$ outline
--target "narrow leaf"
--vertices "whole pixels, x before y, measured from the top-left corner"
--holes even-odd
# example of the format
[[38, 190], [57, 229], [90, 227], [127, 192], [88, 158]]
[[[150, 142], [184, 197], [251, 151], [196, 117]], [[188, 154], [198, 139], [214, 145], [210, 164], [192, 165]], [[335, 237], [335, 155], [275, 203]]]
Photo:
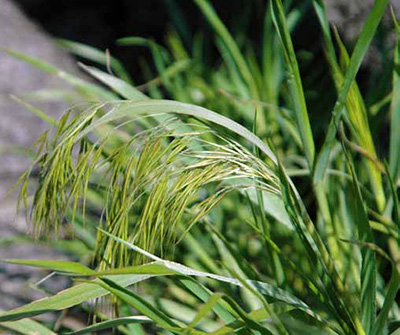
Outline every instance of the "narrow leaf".
[[[361, 248], [361, 255], [362, 259], [361, 270], [361, 320], [364, 331], [370, 335], [375, 321], [376, 305], [376, 256], [374, 251], [367, 248]], [[358, 235], [360, 242], [369, 243], [374, 243], [373, 235], [369, 223], [368, 217], [364, 206], [364, 202], [359, 185], [359, 183], [353, 165], [349, 160], [350, 169], [353, 177], [354, 199], [354, 223], [358, 229]]]
[[287, 80], [292, 101], [292, 105], [303, 146], [304, 151], [308, 162], [309, 168], [312, 169], [314, 165], [315, 146], [308, 115], [300, 73], [291, 38], [283, 7], [281, 0], [274, 0], [270, 2], [273, 21], [282, 45], [284, 53], [287, 72]]
[[[0, 313], [0, 322], [11, 321], [16, 320], [49, 312], [66, 309], [80, 304], [86, 301], [95, 299], [107, 295], [109, 291], [102, 288], [97, 284], [100, 281], [97, 279], [89, 283], [80, 284], [62, 291], [55, 295], [50, 297], [35, 301], [31, 303], [6, 312]], [[151, 275], [123, 275], [119, 276], [114, 276], [113, 280], [121, 286], [125, 287], [147, 279], [151, 277]]]
[[58, 46], [71, 53], [75, 55], [97, 63], [105, 66], [109, 65], [111, 69], [115, 74], [126, 82], [131, 83], [131, 80], [129, 75], [122, 64], [119, 60], [112, 56], [107, 57], [106, 52], [90, 46], [77, 42], [68, 40], [60, 39], [56, 40]]
[[329, 163], [330, 153], [334, 143], [338, 125], [343, 113], [344, 108], [350, 88], [355, 79], [356, 75], [377, 28], [387, 6], [388, 0], [376, 0], [372, 10], [369, 15], [352, 54], [349, 65], [345, 74], [343, 83], [333, 110], [333, 114], [322, 149], [318, 155], [314, 169], [314, 183], [320, 182], [324, 177]]
[[116, 318], [95, 324], [75, 331], [63, 333], [63, 335], [81, 335], [97, 331], [129, 324], [154, 323], [151, 319], [145, 316], [131, 316], [127, 317]]
[[395, 184], [396, 184], [400, 171], [400, 102], [400, 33], [400, 27], [397, 21], [394, 16], [394, 22], [396, 27], [397, 35], [396, 43], [394, 53], [394, 62], [393, 77], [392, 81], [393, 83], [391, 107], [391, 120], [390, 124], [391, 128], [390, 133], [390, 149], [389, 160], [390, 172], [393, 178]]

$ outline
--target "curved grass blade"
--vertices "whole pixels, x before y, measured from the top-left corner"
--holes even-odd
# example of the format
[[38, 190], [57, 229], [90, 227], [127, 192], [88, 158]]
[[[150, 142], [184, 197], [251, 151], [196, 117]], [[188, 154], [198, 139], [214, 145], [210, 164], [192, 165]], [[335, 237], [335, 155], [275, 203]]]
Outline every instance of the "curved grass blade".
[[[310, 315], [319, 318], [307, 305], [301, 300], [289, 293], [265, 282], [251, 280], [247, 280], [247, 282], [258, 290], [263, 296], [284, 302], [299, 309], [304, 311]], [[243, 286], [240, 280], [230, 277], [223, 276], [196, 270], [175, 262], [167, 261], [161, 259], [153, 255], [151, 256], [157, 261], [147, 265], [155, 264], [162, 265], [167, 269], [174, 271], [178, 274], [189, 276], [205, 277], [217, 280], [223, 282], [242, 287]], [[149, 253], [139, 248], [133, 244], [105, 231], [100, 230], [105, 234], [116, 241], [123, 244], [137, 252], [144, 252], [147, 257], [149, 257]], [[97, 275], [129, 273], [129, 271], [135, 272], [139, 267], [126, 267], [128, 268], [116, 269], [105, 272], [99, 272]]]
[[127, 317], [116, 318], [95, 324], [75, 331], [62, 333], [65, 335], [81, 335], [105, 329], [117, 327], [123, 325], [131, 324], [154, 323], [151, 319], [145, 316], [131, 316]]
[[276, 157], [267, 145], [250, 131], [241, 125], [230, 119], [202, 107], [174, 101], [166, 100], [150, 100], [152, 101], [129, 102], [120, 102], [108, 103], [115, 106], [113, 109], [98, 120], [93, 123], [80, 133], [79, 138], [83, 137], [97, 127], [108, 122], [124, 117], [131, 116], [137, 114], [149, 114], [172, 113], [188, 115], [198, 118], [206, 120], [224, 127], [233, 132], [241, 136], [251, 143], [256, 146], [276, 164], [277, 162]]
[[364, 26], [351, 57], [350, 62], [344, 77], [344, 80], [335, 105], [332, 118], [328, 127], [327, 134], [322, 148], [317, 157], [314, 169], [314, 183], [317, 183], [323, 180], [328, 167], [331, 150], [335, 140], [338, 125], [343, 113], [348, 94], [352, 84], [354, 81], [359, 68], [367, 50], [371, 42], [379, 23], [381, 20], [388, 2], [388, 0], [376, 0], [372, 10], [369, 15]]
[[117, 45], [122, 46], [141, 46], [150, 47], [150, 44], [153, 43], [165, 53], [164, 57], [167, 53], [167, 50], [162, 46], [149, 39], [141, 37], [135, 36], [130, 36], [128, 37], [119, 38], [116, 42]]
[[[42, 314], [49, 312], [63, 310], [80, 304], [87, 301], [99, 298], [108, 294], [110, 292], [98, 286], [99, 279], [97, 279], [86, 283], [77, 285], [62, 291], [53, 296], [35, 301], [31, 303], [6, 312], [0, 313], [0, 322], [11, 321]], [[125, 287], [152, 277], [152, 275], [122, 275], [120, 276], [113, 276], [113, 281], [124, 287]]]
[[[112, 89], [124, 98], [131, 101], [147, 101], [151, 100], [148, 96], [143, 93], [128, 83], [127, 83], [120, 79], [106, 73], [96, 68], [87, 66], [83, 64], [79, 63], [79, 66], [95, 78]], [[168, 121], [168, 118], [160, 114], [159, 119], [160, 123]], [[149, 122], [145, 119], [139, 119], [138, 121], [148, 127], [149, 127]], [[190, 132], [190, 128], [186, 126], [181, 122], [176, 122], [181, 125], [182, 129], [186, 129], [187, 132]], [[167, 72], [168, 68], [165, 73], [165, 77], [169, 77], [170, 75], [175, 73], [176, 69], [172, 69], [174, 72]]]
[[30, 319], [23, 319], [25, 320], [11, 321], [0, 323], [0, 328], [3, 328], [7, 330], [10, 330], [23, 335], [27, 334], [50, 335], [56, 335], [56, 333], [55, 333], [49, 329], [38, 322]]
[[[101, 230], [104, 234], [125, 245], [137, 252], [144, 253], [147, 257], [152, 256], [157, 261], [139, 266], [134, 266], [108, 270], [104, 271], [97, 271], [91, 270], [81, 264], [67, 261], [52, 261], [30, 260], [19, 259], [7, 260], [7, 262], [15, 264], [20, 264], [57, 271], [70, 275], [89, 276], [101, 277], [103, 279], [110, 276], [137, 276], [144, 275], [147, 279], [153, 276], [176, 275], [206, 277], [237, 286], [243, 286], [240, 281], [234, 278], [217, 275], [193, 269], [178, 263], [163, 260], [143, 250], [138, 247], [107, 232]], [[264, 282], [248, 280], [249, 283], [259, 289], [262, 294], [273, 299], [284, 302], [292, 306], [303, 310], [311, 315], [315, 315], [309, 307], [303, 302], [289, 293]], [[47, 299], [50, 299], [59, 296], [57, 295]], [[0, 323], [2, 319], [2, 315], [0, 315]]]
[[135, 101], [146, 100], [150, 99], [146, 95], [136, 89], [130, 84], [125, 81], [114, 76], [104, 72], [94, 67], [87, 66], [81, 63], [78, 63], [81, 68], [87, 72], [92, 76], [115, 91], [117, 93], [126, 99]]

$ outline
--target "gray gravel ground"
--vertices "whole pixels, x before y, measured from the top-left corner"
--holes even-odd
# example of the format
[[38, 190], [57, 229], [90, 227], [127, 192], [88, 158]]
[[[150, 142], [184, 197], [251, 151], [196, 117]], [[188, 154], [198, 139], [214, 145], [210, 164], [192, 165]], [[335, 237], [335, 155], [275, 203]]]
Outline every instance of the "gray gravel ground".
[[[47, 128], [46, 124], [9, 98], [10, 93], [21, 97], [25, 93], [39, 89], [50, 88], [67, 89], [66, 85], [58, 79], [33, 68], [29, 65], [14, 59], [5, 53], [0, 53], [0, 223], [0, 258], [26, 258], [61, 259], [65, 256], [46, 247], [30, 244], [5, 242], [19, 234], [25, 235], [27, 231], [24, 215], [20, 212], [15, 218], [16, 199], [15, 195], [7, 196], [7, 192], [13, 185], [20, 175], [29, 165], [29, 160], [20, 155], [15, 155], [15, 147], [28, 148], [42, 131]], [[6, 0], [0, 0], [0, 47], [9, 48], [47, 61], [65, 70], [77, 72], [74, 60], [56, 47], [49, 36], [26, 17], [12, 1]], [[46, 274], [42, 271], [29, 269], [25, 267], [0, 263], [0, 309], [9, 309], [45, 295], [33, 289], [29, 285], [40, 279]], [[59, 117], [67, 106], [59, 103], [39, 103], [40, 108], [48, 112], [54, 117]], [[49, 289], [57, 290], [65, 286], [65, 280], [56, 279], [51, 281]]]

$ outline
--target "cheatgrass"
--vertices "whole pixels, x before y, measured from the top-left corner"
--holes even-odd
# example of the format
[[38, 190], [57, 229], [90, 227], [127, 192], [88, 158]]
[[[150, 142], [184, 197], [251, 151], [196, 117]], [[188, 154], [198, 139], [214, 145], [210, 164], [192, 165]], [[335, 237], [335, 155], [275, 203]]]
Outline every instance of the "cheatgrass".
[[[398, 197], [400, 161], [398, 39], [391, 60], [381, 66], [392, 73], [390, 84], [366, 93], [357, 86], [356, 76], [387, 7], [387, 0], [377, 0], [352, 51], [346, 48], [337, 31], [329, 26], [322, 0], [307, 1], [297, 4], [273, 0], [264, 8], [263, 37], [259, 47], [248, 41], [244, 28], [233, 37], [208, 0], [194, 0], [210, 27], [220, 59], [211, 66], [205, 52], [210, 47], [207, 32], [193, 32], [176, 1], [166, 2], [173, 15], [174, 28], [168, 32], [164, 46], [144, 38], [133, 36], [117, 40], [118, 45], [150, 48], [152, 61], [141, 62], [146, 83], [137, 86], [118, 60], [99, 50], [70, 41], [59, 41], [60, 46], [82, 58], [99, 64], [99, 68], [81, 65], [99, 84], [82, 80], [41, 61], [11, 50], [4, 51], [68, 82], [75, 88], [74, 92], [46, 90], [29, 94], [26, 99], [63, 99], [72, 103], [70, 109], [60, 120], [54, 120], [22, 98], [14, 98], [52, 126], [34, 145], [32, 166], [20, 179], [20, 206], [24, 206], [35, 237], [51, 236], [52, 245], [68, 251], [76, 261], [10, 259], [6, 262], [42, 268], [73, 279], [78, 282], [62, 292], [0, 314], [0, 326], [18, 333], [81, 334], [110, 329], [126, 334], [162, 333], [167, 334], [349, 334], [366, 335], [395, 334], [400, 325], [398, 299], [400, 260], [399, 238], [400, 210]], [[309, 73], [300, 72], [301, 63], [292, 40], [293, 32], [312, 11], [320, 25], [325, 58]], [[313, 125], [307, 88], [321, 63], [337, 97], [330, 110], [319, 110], [329, 121], [327, 126]], [[43, 313], [63, 311], [77, 306], [81, 312], [95, 314], [99, 322], [76, 330], [61, 319], [53, 327], [32, 318]], [[87, 303], [108, 296], [118, 305], [118, 315], [107, 316]], [[385, 147], [379, 136], [382, 116], [390, 120], [389, 142]], [[32, 181], [35, 186], [33, 197], [27, 192]], [[399, 26], [393, 14], [395, 32], [400, 34]]]

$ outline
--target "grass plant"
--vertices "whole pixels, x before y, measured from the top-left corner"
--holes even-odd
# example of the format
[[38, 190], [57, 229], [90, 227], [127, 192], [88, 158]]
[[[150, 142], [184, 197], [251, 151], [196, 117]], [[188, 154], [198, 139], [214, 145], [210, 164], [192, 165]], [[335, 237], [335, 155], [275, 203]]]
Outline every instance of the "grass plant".
[[[87, 247], [90, 258], [65, 247], [76, 261], [9, 259], [5, 262], [42, 268], [73, 279], [76, 283], [66, 290], [12, 310], [0, 313], [0, 327], [20, 333], [54, 334], [53, 327], [34, 320], [37, 315], [70, 309], [106, 296], [112, 296], [119, 306], [118, 315], [104, 316], [98, 309], [90, 308], [100, 321], [81, 329], [72, 329], [61, 322], [63, 334], [75, 335], [110, 329], [126, 334], [301, 334], [381, 335], [394, 334], [400, 326], [397, 294], [400, 283], [399, 249], [400, 209], [398, 197], [400, 161], [399, 107], [398, 38], [394, 49], [392, 66], [393, 80], [391, 90], [368, 100], [355, 79], [387, 6], [388, 0], [376, 0], [352, 53], [342, 42], [338, 32], [329, 25], [322, 0], [299, 2], [271, 0], [265, 8], [262, 42], [258, 48], [247, 39], [245, 29], [233, 35], [218, 16], [210, 1], [194, 0], [213, 32], [215, 49], [219, 52], [218, 63], [210, 65], [204, 51], [210, 48], [206, 32], [198, 31], [191, 36], [187, 18], [179, 14], [179, 2], [167, 1], [175, 26], [167, 33], [165, 45], [136, 36], [119, 39], [118, 45], [150, 48], [152, 61], [143, 61], [143, 73], [149, 80], [137, 86], [118, 60], [98, 50], [70, 41], [58, 41], [61, 47], [100, 66], [81, 66], [98, 84], [77, 78], [37, 59], [9, 50], [10, 55], [69, 82], [86, 102], [74, 105], [60, 120], [53, 120], [34, 106], [16, 98], [53, 127], [38, 139], [32, 166], [20, 179], [20, 205], [24, 205], [36, 236], [58, 236], [60, 231], [71, 231], [70, 239]], [[320, 24], [325, 58], [322, 62], [337, 97], [330, 110], [321, 110], [329, 121], [325, 128], [314, 127], [307, 83], [314, 73], [304, 75], [293, 35], [310, 12]], [[379, 138], [380, 130], [370, 124], [377, 116], [390, 118], [390, 139], [386, 148]], [[30, 198], [28, 190], [33, 171], [38, 171], [34, 196]], [[55, 91], [30, 93], [29, 99], [44, 99]], [[57, 91], [57, 95], [71, 101], [71, 93]], [[399, 24], [393, 16], [396, 33], [400, 36]]]

